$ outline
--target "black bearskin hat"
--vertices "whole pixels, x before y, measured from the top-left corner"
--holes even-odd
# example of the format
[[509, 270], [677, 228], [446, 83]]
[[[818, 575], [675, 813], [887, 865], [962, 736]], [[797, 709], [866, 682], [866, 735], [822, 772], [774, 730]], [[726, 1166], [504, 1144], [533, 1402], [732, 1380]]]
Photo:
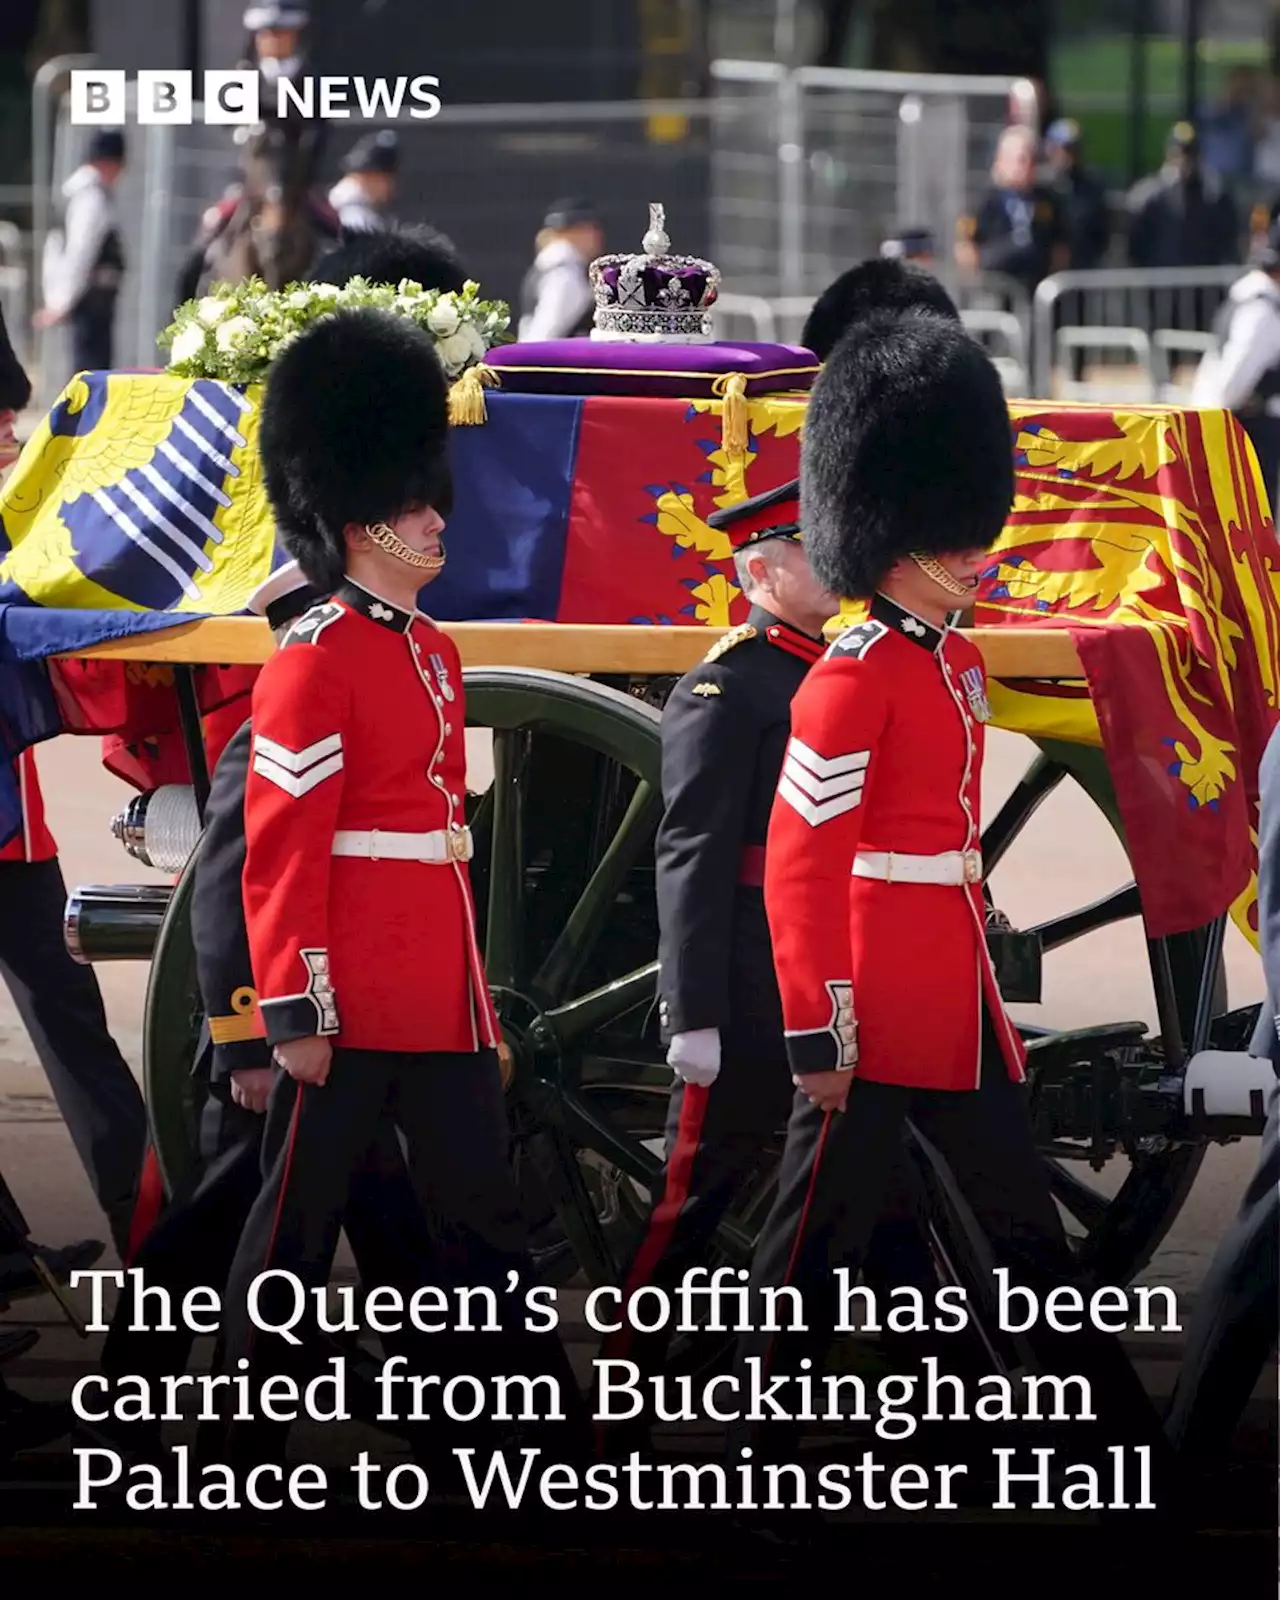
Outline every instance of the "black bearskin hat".
[[843, 273], [818, 297], [808, 316], [799, 343], [825, 362], [846, 329], [859, 320], [881, 311], [894, 312], [922, 308], [959, 322], [959, 309], [936, 277], [917, 265], [900, 259], [874, 259], [865, 261]]
[[23, 411], [29, 403], [32, 392], [31, 384], [12, 346], [4, 323], [3, 314], [0, 312], [0, 411], [11, 410], [17, 412]]
[[873, 315], [848, 330], [814, 382], [803, 432], [801, 463], [801, 515], [811, 568], [823, 586], [848, 599], [869, 599], [896, 560], [915, 554], [942, 555], [992, 546], [1001, 534], [1014, 498], [1012, 430], [1000, 378], [988, 355], [959, 323], [922, 310]]
[[374, 284], [395, 287], [405, 278], [427, 290], [461, 293], [467, 277], [452, 240], [428, 226], [377, 231], [367, 230], [345, 231], [337, 245], [321, 257], [312, 268], [306, 281], [344, 287], [353, 277], [360, 276]]
[[345, 526], [393, 519], [412, 506], [431, 505], [446, 516], [449, 503], [447, 380], [430, 335], [407, 319], [379, 310], [357, 309], [322, 316], [281, 351], [268, 371], [259, 426], [259, 443], [266, 489], [282, 544], [311, 583], [324, 590], [338, 586], [346, 566]]

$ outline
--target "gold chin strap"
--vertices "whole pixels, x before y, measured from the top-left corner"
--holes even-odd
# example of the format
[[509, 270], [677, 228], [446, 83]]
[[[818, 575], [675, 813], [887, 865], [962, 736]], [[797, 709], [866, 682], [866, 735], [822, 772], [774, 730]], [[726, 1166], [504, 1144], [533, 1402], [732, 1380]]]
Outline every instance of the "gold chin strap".
[[444, 567], [446, 560], [442, 541], [440, 555], [432, 556], [416, 551], [403, 542], [386, 522], [366, 526], [365, 531], [372, 542], [386, 552], [412, 567], [428, 571], [438, 571]]
[[934, 557], [925, 555], [913, 554], [911, 558], [923, 573], [948, 593], [954, 596], [968, 599], [972, 597], [972, 589], [958, 580]]

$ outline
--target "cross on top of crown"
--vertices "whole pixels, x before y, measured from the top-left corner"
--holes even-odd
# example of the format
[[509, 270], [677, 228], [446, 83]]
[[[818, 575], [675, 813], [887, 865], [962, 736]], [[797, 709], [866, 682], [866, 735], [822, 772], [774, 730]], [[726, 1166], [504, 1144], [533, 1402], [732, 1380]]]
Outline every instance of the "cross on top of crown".
[[651, 203], [649, 208], [650, 216], [650, 226], [642, 241], [642, 248], [648, 256], [664, 256], [670, 253], [670, 240], [665, 230], [665, 216], [664, 207], [657, 203]]

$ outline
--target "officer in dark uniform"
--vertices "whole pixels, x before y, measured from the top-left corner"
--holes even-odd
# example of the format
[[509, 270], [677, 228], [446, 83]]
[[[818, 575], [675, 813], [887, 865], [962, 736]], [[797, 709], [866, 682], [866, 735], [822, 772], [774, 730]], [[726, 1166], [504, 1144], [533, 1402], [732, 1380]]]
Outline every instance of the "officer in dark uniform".
[[1006, 128], [1000, 138], [992, 171], [992, 184], [974, 217], [962, 219], [956, 262], [966, 271], [998, 274], [1018, 281], [1030, 295], [1046, 276], [1067, 266], [1069, 243], [1060, 197], [1038, 180], [1036, 169], [1037, 141], [1029, 128], [1017, 125]]
[[[1235, 1219], [1220, 1244], [1203, 1283], [1189, 1330], [1183, 1363], [1166, 1421], [1167, 1434], [1192, 1471], [1207, 1478], [1220, 1468], [1243, 1411], [1276, 1346], [1280, 1325], [1280, 1284], [1276, 1275], [1280, 1254], [1280, 1076], [1271, 1089], [1258, 1163]], [[1259, 937], [1267, 990], [1249, 1053], [1270, 1063], [1280, 1074], [1280, 731], [1271, 735], [1261, 766], [1258, 883]]]
[[[812, 577], [801, 541], [797, 480], [711, 515], [707, 521], [733, 541], [739, 583], [752, 605], [746, 621], [715, 643], [701, 664], [682, 678], [665, 704], [662, 721], [664, 814], [656, 839], [661, 1031], [676, 1078], [667, 1117], [665, 1179], [626, 1277], [620, 1322], [631, 1296], [648, 1283], [672, 1290], [690, 1268], [706, 1265], [714, 1231], [785, 1121], [793, 1093], [783, 1037], [783, 1023], [763, 902], [764, 841], [787, 741], [792, 697], [826, 648], [821, 629], [838, 602]], [[882, 1233], [871, 1272], [883, 1280], [936, 1282], [904, 1177], [899, 1174], [891, 1232]], [[626, 1327], [603, 1342], [602, 1359], [627, 1359], [651, 1371], [665, 1362], [670, 1331], [643, 1335]], [[611, 1443], [640, 1444], [642, 1422], [610, 1434]]]
[[1141, 180], [1130, 193], [1129, 257], [1132, 265], [1142, 268], [1184, 267], [1229, 265], [1238, 261], [1241, 248], [1240, 221], [1234, 200], [1218, 176], [1202, 165], [1199, 139], [1193, 126], [1182, 121], [1174, 126], [1166, 140], [1164, 164], [1159, 171]]
[[1061, 202], [1069, 250], [1067, 264], [1069, 270], [1092, 270], [1101, 266], [1110, 244], [1111, 222], [1105, 187], [1082, 161], [1082, 136], [1079, 124], [1072, 119], [1063, 118], [1051, 124], [1046, 132], [1044, 141], [1049, 170], [1049, 183]]

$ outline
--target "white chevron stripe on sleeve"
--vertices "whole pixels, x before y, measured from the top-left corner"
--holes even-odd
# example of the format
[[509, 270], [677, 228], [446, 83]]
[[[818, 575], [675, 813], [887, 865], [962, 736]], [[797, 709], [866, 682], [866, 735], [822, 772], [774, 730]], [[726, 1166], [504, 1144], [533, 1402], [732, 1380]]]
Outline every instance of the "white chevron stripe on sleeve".
[[343, 755], [339, 752], [299, 776], [291, 773], [262, 755], [254, 756], [253, 771], [295, 798], [301, 797], [343, 768]]
[[866, 750], [846, 753], [830, 758], [824, 758], [797, 737], [791, 737], [786, 754], [821, 780], [856, 771], [865, 771], [869, 763], [870, 752]]
[[799, 790], [816, 803], [822, 803], [841, 795], [861, 791], [865, 783], [865, 772], [859, 771], [823, 780], [817, 778], [803, 767], [787, 758], [784, 762], [782, 772]]
[[342, 748], [341, 733], [333, 733], [299, 750], [295, 751], [263, 735], [254, 735], [254, 753], [260, 754], [274, 764], [294, 773], [301, 773], [321, 759]]
[[779, 782], [778, 793], [811, 826], [817, 826], [855, 808], [861, 803], [862, 795], [861, 784], [856, 790], [839, 795], [822, 803], [816, 803], [801, 791], [784, 773]]

